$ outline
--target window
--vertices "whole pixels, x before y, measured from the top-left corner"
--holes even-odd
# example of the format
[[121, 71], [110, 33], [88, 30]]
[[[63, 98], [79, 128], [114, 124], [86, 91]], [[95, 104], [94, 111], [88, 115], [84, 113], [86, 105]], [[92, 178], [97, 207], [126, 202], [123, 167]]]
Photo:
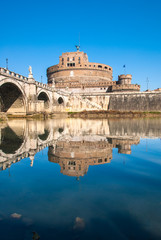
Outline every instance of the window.
[[102, 159], [98, 159], [98, 163], [101, 163], [102, 161]]
[[70, 67], [74, 67], [75, 65], [75, 63], [67, 63], [67, 66]]
[[107, 69], [106, 65], [104, 68], [105, 69]]
[[68, 165], [76, 165], [76, 162], [74, 161], [70, 161], [69, 160]]
[[64, 65], [64, 58], [62, 58], [62, 65]]
[[69, 61], [69, 57], [68, 56], [67, 61]]
[[73, 57], [73, 61], [75, 61], [75, 57]]
[[102, 68], [102, 66], [100, 65], [98, 65], [98, 68]]

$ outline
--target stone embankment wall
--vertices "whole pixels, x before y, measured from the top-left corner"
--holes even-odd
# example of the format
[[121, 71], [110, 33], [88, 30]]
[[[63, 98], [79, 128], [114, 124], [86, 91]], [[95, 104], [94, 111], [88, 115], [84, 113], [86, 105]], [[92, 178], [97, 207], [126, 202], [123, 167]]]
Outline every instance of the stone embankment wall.
[[125, 111], [144, 111], [142, 112], [151, 111], [161, 111], [161, 92], [142, 92], [138, 93], [112, 93], [108, 95], [109, 97], [109, 101], [108, 110]]

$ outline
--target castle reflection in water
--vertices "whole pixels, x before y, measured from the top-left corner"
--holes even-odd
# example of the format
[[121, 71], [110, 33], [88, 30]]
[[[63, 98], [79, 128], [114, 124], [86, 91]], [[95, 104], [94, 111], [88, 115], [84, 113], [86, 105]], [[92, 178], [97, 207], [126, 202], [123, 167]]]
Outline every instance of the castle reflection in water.
[[110, 119], [92, 120], [74, 119], [50, 119], [45, 121], [27, 120], [11, 120], [6, 123], [1, 123], [0, 128], [0, 169], [4, 170], [17, 162], [29, 157], [31, 162], [30, 165], [33, 166], [35, 154], [48, 146], [48, 161], [59, 164], [61, 168], [61, 173], [65, 175], [79, 177], [85, 175], [88, 171], [89, 166], [110, 163], [112, 159], [112, 152], [113, 148], [117, 148], [119, 153], [127, 154], [131, 154], [131, 146], [136, 145], [140, 143], [140, 138], [161, 138], [161, 119], [134, 119], [130, 120], [126, 119]]

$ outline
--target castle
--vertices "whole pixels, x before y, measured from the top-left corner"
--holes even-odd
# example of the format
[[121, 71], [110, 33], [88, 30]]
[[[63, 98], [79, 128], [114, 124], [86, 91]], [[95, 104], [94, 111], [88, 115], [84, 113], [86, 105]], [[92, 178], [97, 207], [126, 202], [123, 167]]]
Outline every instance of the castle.
[[52, 66], [47, 69], [48, 84], [58, 89], [64, 90], [69, 89], [70, 92], [83, 94], [84, 93], [103, 93], [107, 92], [130, 91], [140, 91], [140, 86], [136, 84], [131, 84], [132, 76], [131, 74], [123, 75], [118, 76], [118, 81], [113, 81], [113, 77], [112, 75], [113, 71], [111, 66], [105, 64], [95, 63], [89, 62], [87, 54], [79, 51], [78, 47], [76, 52], [67, 52], [62, 54], [59, 58], [59, 64]]
[[71, 52], [63, 53], [59, 60], [59, 64], [52, 66], [47, 69], [48, 84], [44, 84], [37, 81], [34, 78], [31, 67], [29, 67], [29, 76], [27, 77], [21, 75], [4, 68], [0, 68], [0, 112], [6, 116], [13, 115], [25, 116], [35, 114], [50, 114], [64, 112], [102, 111], [137, 112], [161, 112], [161, 93], [160, 89], [152, 91], [140, 92], [140, 85], [130, 83], [132, 79], [132, 74], [126, 74], [119, 75], [117, 81], [113, 81], [113, 71], [111, 66], [104, 64], [88, 62], [88, 57], [86, 53], [82, 52], [78, 48], [76, 52]]

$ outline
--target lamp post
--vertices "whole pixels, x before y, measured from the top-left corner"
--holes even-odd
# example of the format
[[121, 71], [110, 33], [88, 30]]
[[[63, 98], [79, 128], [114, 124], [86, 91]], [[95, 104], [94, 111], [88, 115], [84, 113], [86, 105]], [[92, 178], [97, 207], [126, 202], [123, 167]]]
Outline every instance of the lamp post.
[[149, 87], [149, 81], [148, 76], [146, 81], [147, 83], [147, 91]]
[[6, 58], [6, 68], [8, 71], [8, 58]]

